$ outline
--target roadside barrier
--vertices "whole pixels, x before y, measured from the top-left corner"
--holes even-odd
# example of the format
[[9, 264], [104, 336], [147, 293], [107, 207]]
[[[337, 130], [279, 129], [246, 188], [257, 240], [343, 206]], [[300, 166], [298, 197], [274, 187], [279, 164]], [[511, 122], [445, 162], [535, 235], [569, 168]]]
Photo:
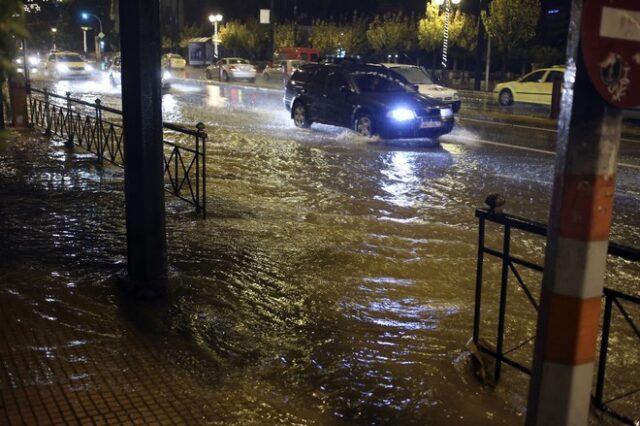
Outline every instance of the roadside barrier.
[[[69, 147], [76, 145], [96, 154], [100, 163], [107, 161], [119, 167], [124, 167], [124, 142], [121, 111], [102, 105], [99, 98], [92, 103], [72, 98], [68, 91], [64, 96], [49, 92], [46, 88], [42, 90], [31, 87], [28, 92], [28, 107], [31, 125], [43, 128], [46, 135], [55, 135], [65, 138]], [[184, 201], [193, 205], [197, 213], [206, 218], [206, 145], [208, 136], [204, 131], [204, 124], [198, 123], [194, 130], [170, 123], [163, 123], [164, 164], [165, 190]]]
[[[530, 376], [539, 302], [525, 282], [524, 276], [539, 275], [544, 271], [543, 262], [535, 263], [513, 253], [512, 230], [541, 237], [537, 256], [544, 258], [544, 239], [547, 233], [547, 225], [507, 214], [497, 213], [490, 209], [476, 209], [475, 215], [479, 220], [476, 285], [472, 345], [472, 351], [476, 354], [483, 354], [495, 360], [492, 371], [484, 371], [495, 385], [500, 379], [502, 364], [506, 364]], [[640, 297], [604, 287], [603, 296], [605, 306], [601, 321], [600, 346], [592, 403], [595, 408], [625, 424], [636, 425], [640, 416], [639, 405], [630, 403], [623, 408], [635, 407], [634, 413], [623, 413], [613, 406], [625, 399], [637, 398], [640, 393], [640, 388], [631, 389], [624, 379], [632, 380], [631, 386], [638, 383], [637, 374], [618, 374], [613, 380], [606, 377], [607, 367], [622, 368], [620, 358], [624, 359], [624, 352], [629, 350], [636, 351], [640, 348], [640, 329], [634, 320], [640, 313]], [[485, 255], [500, 259], [501, 264], [497, 319], [482, 320], [483, 287], [488, 287], [485, 281]], [[619, 261], [633, 268], [640, 266], [640, 250], [610, 242], [608, 250], [609, 261]], [[507, 320], [507, 299], [511, 276], [515, 277], [516, 287], [525, 298], [533, 311], [529, 313], [520, 310]], [[502, 228], [502, 250], [491, 248], [486, 243], [487, 222]], [[481, 334], [481, 326], [489, 327], [497, 325], [495, 345]], [[484, 316], [496, 316], [494, 307], [490, 306]], [[507, 338], [520, 341], [505, 349]], [[512, 329], [519, 329], [520, 333], [508, 333], [507, 321]], [[534, 334], [524, 339], [522, 329]], [[525, 250], [530, 253], [532, 244], [528, 242]], [[616, 355], [616, 362], [610, 362], [611, 354]], [[617, 318], [615, 333], [611, 327]], [[605, 384], [610, 393], [605, 397]], [[633, 308], [635, 315], [629, 313]]]

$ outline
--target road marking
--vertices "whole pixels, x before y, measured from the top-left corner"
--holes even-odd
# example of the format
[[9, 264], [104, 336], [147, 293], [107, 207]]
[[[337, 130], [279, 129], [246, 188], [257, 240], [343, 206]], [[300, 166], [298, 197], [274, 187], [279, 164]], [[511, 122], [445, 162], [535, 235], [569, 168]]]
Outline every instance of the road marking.
[[[476, 119], [464, 117], [458, 117], [464, 121], [471, 121], [485, 124], [489, 124], [493, 125], [514, 127], [533, 130], [550, 132], [557, 133], [557, 129], [552, 129], [541, 127], [536, 127], [516, 124], [499, 122]], [[634, 143], [636, 144], [640, 144], [640, 140], [625, 138], [621, 138], [621, 141], [626, 142]]]
[[[444, 137], [447, 139], [455, 137], [455, 139], [460, 140], [466, 140], [471, 142], [475, 142], [484, 144], [497, 146], [532, 152], [556, 156], [556, 152], [552, 151], [545, 150], [504, 143], [469, 137], [463, 136], [451, 135], [448, 137]], [[640, 170], [640, 165], [636, 165], [632, 164], [619, 162], [617, 166], [631, 168], [636, 170]]]

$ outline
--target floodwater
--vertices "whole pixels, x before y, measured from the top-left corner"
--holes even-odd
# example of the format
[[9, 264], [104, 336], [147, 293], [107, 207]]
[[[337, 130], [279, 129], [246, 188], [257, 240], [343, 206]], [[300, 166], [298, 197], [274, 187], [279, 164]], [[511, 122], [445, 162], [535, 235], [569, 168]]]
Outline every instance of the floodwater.
[[[509, 425], [522, 423], [526, 405], [528, 377], [505, 365], [502, 380], [495, 388], [485, 385], [476, 377], [466, 346], [472, 331], [478, 230], [474, 210], [490, 192], [505, 196], [508, 212], [546, 223], [554, 164], [554, 155], [482, 143], [487, 140], [554, 150], [554, 133], [500, 127], [460, 120], [456, 130], [435, 147], [428, 143], [385, 143], [360, 139], [348, 131], [328, 126], [313, 126], [311, 130], [294, 130], [277, 93], [216, 86], [176, 84], [163, 97], [164, 120], [189, 125], [204, 121], [209, 138], [207, 157], [208, 219], [198, 219], [189, 206], [167, 194], [167, 227], [171, 285], [166, 303], [154, 308], [150, 319], [118, 297], [110, 279], [126, 268], [123, 171], [111, 166], [99, 167], [90, 155], [54, 144], [44, 165], [21, 157], [22, 169], [0, 170], [2, 239], [0, 271], [7, 288], [34, 299], [34, 307], [48, 299], [59, 300], [58, 310], [82, 311], [107, 330], [116, 315], [131, 321], [135, 330], [188, 375], [193, 376], [223, 400], [236, 424], [312, 424], [486, 424]], [[624, 144], [619, 172], [612, 240], [640, 247], [640, 182], [637, 143]], [[617, 390], [639, 388], [640, 380], [627, 374], [640, 368], [638, 340], [620, 323], [608, 384]], [[529, 338], [535, 330], [534, 313], [522, 291], [513, 286], [508, 305], [507, 348]], [[483, 338], [495, 342], [499, 264], [495, 260], [486, 267], [488, 296], [483, 307]], [[98, 84], [61, 82], [52, 88], [89, 100], [99, 96], [106, 105], [119, 107], [118, 91]], [[609, 286], [638, 295], [640, 266], [613, 259], [608, 279]], [[516, 232], [514, 252], [541, 262], [544, 240]], [[619, 401], [620, 409], [637, 416], [638, 397]], [[537, 297], [540, 276], [524, 271], [523, 276]], [[489, 227], [488, 242], [498, 247], [502, 238], [497, 227]], [[513, 353], [518, 359], [528, 361], [532, 347], [529, 343]]]

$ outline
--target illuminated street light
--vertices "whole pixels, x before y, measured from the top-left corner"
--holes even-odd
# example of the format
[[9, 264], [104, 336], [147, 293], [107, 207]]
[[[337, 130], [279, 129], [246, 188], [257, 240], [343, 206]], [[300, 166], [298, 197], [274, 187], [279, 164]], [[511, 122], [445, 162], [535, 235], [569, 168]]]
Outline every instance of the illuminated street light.
[[218, 23], [222, 21], [223, 17], [220, 13], [215, 15], [211, 14], [208, 18], [210, 22], [214, 25], [214, 33], [213, 37], [214, 47], [214, 55], [217, 60], [218, 58]]
[[53, 41], [53, 49], [54, 51], [57, 50], [56, 45], [56, 38], [57, 28], [51, 28], [52, 35]]
[[87, 31], [91, 30], [91, 28], [89, 27], [83, 26], [81, 28], [83, 32], [83, 42], [84, 52], [86, 56], [88, 50], [87, 43]]
[[96, 62], [100, 62], [101, 58], [101, 43], [99, 42], [105, 35], [103, 31], [102, 21], [101, 21], [100, 17], [92, 13], [82, 12], [81, 15], [82, 19], [86, 21], [91, 17], [95, 18], [98, 21], [100, 30], [99, 34], [95, 36], [94, 40], [95, 44], [96, 54]]

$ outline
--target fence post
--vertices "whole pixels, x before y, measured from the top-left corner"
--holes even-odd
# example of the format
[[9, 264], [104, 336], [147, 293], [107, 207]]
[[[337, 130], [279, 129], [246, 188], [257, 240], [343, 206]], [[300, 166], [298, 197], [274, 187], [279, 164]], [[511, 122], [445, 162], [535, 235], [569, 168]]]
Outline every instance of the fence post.
[[97, 155], [101, 163], [103, 162], [103, 152], [104, 154], [102, 143], [102, 121], [101, 100], [96, 98], [95, 103], [95, 114], [96, 126], [95, 124], [96, 132], [96, 136], [95, 140], [97, 149]]
[[603, 325], [600, 348], [600, 353], [598, 361], [598, 367], [596, 383], [595, 405], [600, 409], [604, 409], [603, 397], [605, 373], [607, 359], [607, 355], [609, 343], [610, 326], [612, 310], [613, 295], [609, 294], [605, 289], [604, 293], [605, 297], [605, 309], [603, 317]]
[[43, 88], [44, 96], [44, 111], [46, 124], [44, 134], [46, 136], [51, 136], [52, 132], [51, 131], [51, 114], [49, 102], [49, 93], [47, 88]]
[[477, 263], [476, 282], [475, 297], [474, 316], [473, 331], [473, 340], [474, 344], [478, 344], [479, 339], [479, 335], [481, 308], [482, 284], [483, 278], [484, 243], [485, 239], [485, 221], [484, 217], [480, 217], [479, 222], [479, 233], [478, 242]]
[[[205, 125], [201, 122], [196, 124], [197, 133], [196, 140], [196, 208], [198, 212], [202, 209], [200, 195], [200, 143], [202, 140], [202, 144], [204, 148], [206, 138], [206, 134], [204, 132]], [[204, 168], [202, 176], [204, 180]], [[204, 163], [204, 157], [203, 159], [203, 165]]]
[[66, 114], [67, 118], [67, 139], [65, 145], [68, 148], [73, 148], [74, 144], [74, 137], [75, 135], [73, 127], [73, 114], [71, 106], [71, 92], [66, 91], [67, 110]]
[[510, 262], [510, 226], [505, 224], [504, 233], [502, 261], [502, 271], [500, 297], [498, 332], [496, 350], [496, 363], [494, 377], [496, 384], [500, 378], [501, 366], [503, 356], [504, 333], [506, 310], [509, 266]]

